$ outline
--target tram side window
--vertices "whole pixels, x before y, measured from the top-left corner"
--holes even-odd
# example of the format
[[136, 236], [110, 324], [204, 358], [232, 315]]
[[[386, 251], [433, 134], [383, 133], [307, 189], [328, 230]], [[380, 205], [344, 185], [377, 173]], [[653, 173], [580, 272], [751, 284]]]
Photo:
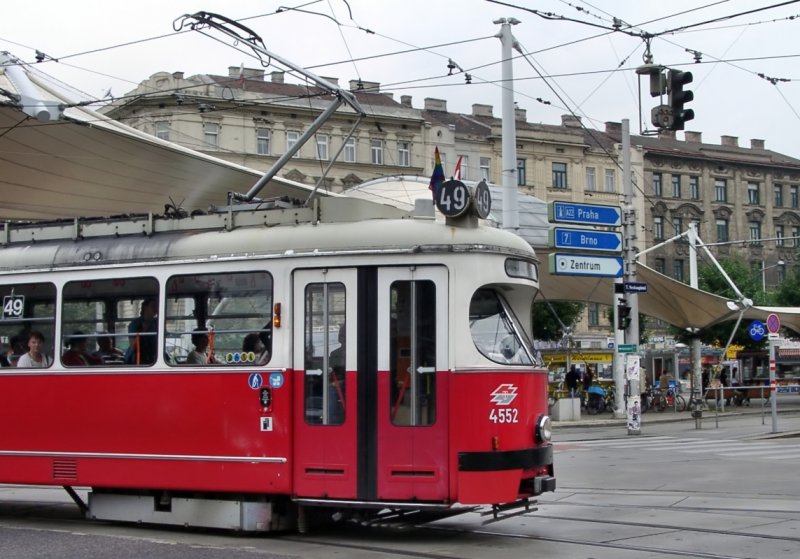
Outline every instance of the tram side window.
[[527, 339], [526, 335], [506, 301], [493, 289], [483, 288], [475, 292], [470, 303], [470, 328], [473, 340], [479, 352], [489, 359], [499, 364], [531, 365], [533, 360], [529, 350], [531, 346]]
[[314, 283], [306, 286], [304, 302], [304, 340], [305, 362], [304, 387], [305, 417], [307, 423], [321, 425], [341, 425], [345, 419], [346, 386], [345, 363], [346, 294], [344, 285], [340, 283]]
[[125, 277], [109, 279], [85, 279], [66, 283], [63, 288], [61, 322], [62, 335], [60, 356], [62, 364], [67, 367], [78, 367], [108, 365], [125, 365], [144, 366], [154, 364], [157, 357], [158, 315], [159, 284], [153, 277]]
[[0, 284], [0, 297], [3, 303], [2, 316], [0, 323], [0, 342], [3, 348], [0, 363], [4, 367], [18, 365], [21, 357], [30, 351], [29, 341], [33, 332], [39, 332], [45, 340], [40, 346], [40, 353], [46, 357], [32, 356], [25, 357], [19, 366], [34, 367], [49, 367], [53, 360], [55, 342], [54, 338], [55, 322], [56, 287], [52, 283]]
[[390, 410], [392, 424], [406, 426], [432, 425], [436, 419], [436, 289], [432, 280], [418, 281], [398, 281], [393, 283], [390, 290], [391, 301], [390, 336]]
[[233, 273], [177, 275], [168, 279], [166, 290], [165, 321], [165, 344], [164, 351], [170, 365], [191, 367], [200, 365], [221, 366], [262, 366], [270, 361], [272, 354], [272, 328], [273, 284], [272, 277], [266, 271]]

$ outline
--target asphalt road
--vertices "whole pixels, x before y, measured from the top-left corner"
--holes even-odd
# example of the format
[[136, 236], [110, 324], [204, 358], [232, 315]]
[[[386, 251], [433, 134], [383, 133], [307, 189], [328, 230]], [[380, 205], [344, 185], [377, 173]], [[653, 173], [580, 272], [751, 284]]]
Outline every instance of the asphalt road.
[[478, 514], [469, 514], [402, 531], [348, 525], [301, 535], [244, 536], [228, 533], [104, 523], [84, 520], [62, 489], [0, 486], [0, 557], [18, 559], [127, 557], [223, 559], [293, 557], [316, 559], [379, 557], [383, 559], [406, 558], [533, 558], [651, 559], [685, 557], [721, 559], [800, 557], [800, 444], [800, 413], [782, 413], [779, 418], [780, 437], [771, 436], [769, 416], [765, 425], [758, 414], [726, 415], [717, 427], [708, 417], [699, 430], [693, 421], [644, 420], [642, 435], [629, 436], [623, 424], [574, 426], [555, 430], [558, 490], [540, 499], [539, 510], [484, 526]]

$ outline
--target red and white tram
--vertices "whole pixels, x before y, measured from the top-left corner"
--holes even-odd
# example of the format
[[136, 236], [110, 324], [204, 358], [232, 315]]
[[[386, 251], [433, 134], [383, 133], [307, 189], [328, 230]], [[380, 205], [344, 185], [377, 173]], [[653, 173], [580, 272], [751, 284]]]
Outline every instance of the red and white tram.
[[[390, 513], [419, 511], [442, 516], [480, 505], [493, 505], [495, 513], [527, 506], [536, 495], [555, 488], [547, 399], [547, 374], [531, 356], [531, 306], [538, 288], [536, 255], [527, 243], [511, 233], [478, 225], [474, 216], [440, 221], [383, 207], [380, 216], [364, 218], [373, 206], [354, 199], [318, 199], [313, 206], [213, 213], [183, 218], [146, 216], [113, 220], [5, 226], [0, 254], [1, 337], [12, 363], [35, 331], [41, 333], [51, 366], [0, 368], [0, 483], [65, 486], [91, 518], [265, 531], [290, 528], [318, 513], [373, 518]], [[157, 301], [156, 315], [145, 328], [139, 309]], [[72, 487], [91, 488], [86, 504]]]

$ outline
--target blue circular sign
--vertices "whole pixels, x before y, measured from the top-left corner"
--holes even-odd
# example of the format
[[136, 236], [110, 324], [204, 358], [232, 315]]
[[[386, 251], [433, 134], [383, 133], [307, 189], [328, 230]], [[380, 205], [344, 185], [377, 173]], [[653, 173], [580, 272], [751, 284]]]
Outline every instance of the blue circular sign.
[[249, 375], [248, 382], [250, 388], [254, 389], [259, 389], [263, 385], [263, 381], [262, 376], [258, 373], [252, 373]]
[[284, 375], [280, 372], [272, 372], [270, 374], [269, 381], [270, 387], [275, 388], [273, 389], [278, 389], [282, 387], [284, 383]]
[[755, 341], [759, 341], [763, 339], [767, 332], [766, 328], [763, 322], [757, 320], [753, 320], [750, 324], [748, 328], [748, 332], [750, 337]]

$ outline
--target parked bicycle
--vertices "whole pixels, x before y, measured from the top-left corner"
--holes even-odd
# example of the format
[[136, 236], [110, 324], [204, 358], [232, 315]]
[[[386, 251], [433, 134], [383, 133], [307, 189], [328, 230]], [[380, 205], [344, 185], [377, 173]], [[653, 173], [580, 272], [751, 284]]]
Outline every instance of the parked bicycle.
[[669, 388], [665, 392], [659, 390], [655, 392], [652, 403], [654, 408], [660, 412], [664, 411], [669, 407], [674, 409], [679, 412], [685, 411], [687, 406], [685, 398], [676, 392], [673, 388]]

